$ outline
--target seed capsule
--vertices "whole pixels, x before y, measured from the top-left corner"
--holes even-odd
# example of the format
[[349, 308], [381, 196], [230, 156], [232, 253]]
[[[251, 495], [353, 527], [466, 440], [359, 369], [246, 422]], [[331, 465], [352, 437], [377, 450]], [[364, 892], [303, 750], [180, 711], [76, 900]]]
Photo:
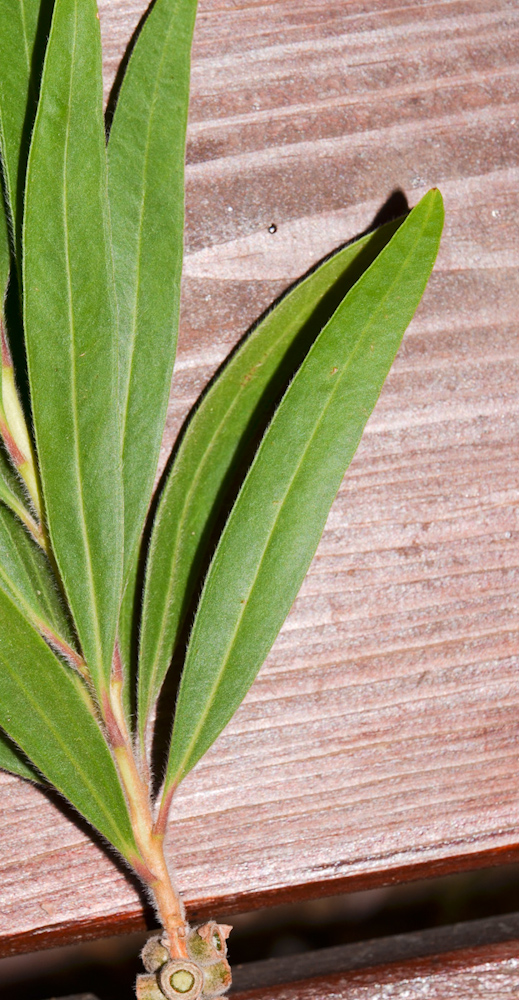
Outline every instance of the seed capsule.
[[137, 1000], [164, 1000], [164, 995], [157, 982], [156, 975], [141, 975], [143, 974], [137, 976], [136, 987], [136, 994]]
[[148, 973], [152, 973], [156, 972], [169, 960], [170, 956], [167, 950], [161, 942], [161, 936], [153, 936], [148, 939], [143, 948], [141, 954], [141, 958], [145, 968]]
[[158, 975], [159, 984], [164, 996], [170, 1000], [196, 1000], [201, 995], [203, 987], [203, 979], [202, 972], [194, 962], [182, 960], [171, 960], [162, 966]]
[[230, 967], [225, 958], [203, 969], [203, 997], [209, 999], [221, 996], [228, 988], [231, 984], [232, 977]]
[[199, 966], [205, 967], [219, 960], [227, 955], [227, 947], [226, 940], [232, 928], [228, 925], [220, 925], [212, 920], [190, 932], [186, 942], [189, 955]]

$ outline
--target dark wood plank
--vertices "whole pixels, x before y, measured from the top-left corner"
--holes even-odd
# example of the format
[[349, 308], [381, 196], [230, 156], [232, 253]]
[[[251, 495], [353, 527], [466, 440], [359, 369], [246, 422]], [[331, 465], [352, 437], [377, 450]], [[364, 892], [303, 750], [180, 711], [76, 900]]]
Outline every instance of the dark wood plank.
[[476, 949], [482, 957], [486, 950], [490, 955], [494, 946], [508, 942], [513, 953], [519, 946], [519, 914], [515, 913], [387, 937], [380, 938], [283, 957], [254, 962], [234, 967], [232, 993], [240, 994], [310, 979], [322, 979], [339, 974], [369, 969], [396, 963], [402, 966], [416, 959], [434, 958], [438, 965], [442, 956], [456, 951], [465, 952]]
[[395, 962], [377, 968], [301, 981], [282, 986], [258, 989], [234, 995], [237, 1000], [319, 1000], [332, 996], [338, 1000], [399, 1000], [475, 1000], [515, 1000], [517, 993], [519, 958], [519, 942], [494, 945], [490, 948], [477, 948], [399, 963]]
[[[518, 496], [518, 278], [517, 181], [519, 7], [504, 0], [401, 1], [355, 0], [340, 4], [326, 0], [202, 0], [196, 36], [188, 162], [186, 279], [180, 348], [163, 457], [199, 391], [235, 342], [280, 290], [325, 253], [365, 228], [392, 192], [400, 187], [412, 203], [433, 183], [444, 192], [448, 219], [438, 267], [332, 512], [313, 567], [273, 652], [234, 722], [181, 789], [169, 846], [191, 914], [224, 913], [278, 900], [368, 886], [519, 858], [519, 674], [517, 670]], [[123, 871], [43, 793], [4, 775], [0, 831], [0, 899], [2, 954], [143, 925], [143, 900]], [[109, 77], [142, 8], [130, 0], [104, 0], [102, 11]]]
[[[321, 994], [329, 996], [331, 991], [348, 998], [353, 984], [374, 983], [378, 989], [387, 990], [378, 995], [410, 998], [456, 996], [469, 999], [470, 995], [464, 992], [454, 993], [454, 988], [465, 990], [467, 973], [470, 987], [481, 969], [485, 969], [484, 983], [489, 988], [488, 997], [514, 997], [512, 971], [516, 968], [519, 955], [519, 913], [503, 917], [472, 921], [440, 928], [310, 952], [238, 966], [233, 971], [233, 985], [230, 994], [237, 1000], [258, 1000]], [[97, 1000], [89, 994], [60, 1000]], [[351, 974], [362, 970], [363, 976], [354, 979]], [[410, 992], [401, 994], [404, 983]], [[394, 992], [387, 992], [388, 980]], [[447, 983], [451, 992], [443, 992]], [[439, 968], [443, 974], [438, 978]]]

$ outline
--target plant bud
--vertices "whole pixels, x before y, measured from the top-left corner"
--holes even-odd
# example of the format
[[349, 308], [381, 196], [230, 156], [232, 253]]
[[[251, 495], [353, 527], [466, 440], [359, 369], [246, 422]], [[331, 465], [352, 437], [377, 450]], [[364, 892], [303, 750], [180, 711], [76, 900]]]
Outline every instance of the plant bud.
[[170, 958], [169, 952], [164, 946], [161, 941], [161, 935], [150, 937], [146, 942], [141, 953], [141, 958], [145, 968], [148, 973], [153, 973], [158, 971]]
[[220, 925], [212, 920], [190, 932], [186, 942], [189, 955], [199, 966], [205, 967], [219, 960], [227, 954], [226, 940], [232, 928], [228, 925]]
[[202, 972], [194, 962], [178, 959], [167, 962], [158, 972], [158, 980], [162, 991], [167, 1000], [196, 1000], [201, 995], [203, 987], [203, 979]]

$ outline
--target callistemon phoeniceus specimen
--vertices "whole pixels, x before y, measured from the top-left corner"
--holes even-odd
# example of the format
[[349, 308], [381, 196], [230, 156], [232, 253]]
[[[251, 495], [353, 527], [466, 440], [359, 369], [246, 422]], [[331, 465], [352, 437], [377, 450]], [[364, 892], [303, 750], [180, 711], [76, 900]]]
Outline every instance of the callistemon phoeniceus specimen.
[[[100, 29], [95, 0], [3, 0], [0, 4], [0, 132], [3, 199], [0, 204], [0, 268], [2, 365], [0, 422], [0, 766], [24, 779], [54, 786], [126, 861], [146, 885], [162, 929], [146, 944], [136, 990], [140, 999], [217, 997], [231, 984], [226, 941], [230, 928], [212, 921], [190, 928], [163, 849], [177, 786], [212, 744], [240, 704], [283, 624], [316, 549], [327, 515], [432, 269], [442, 229], [442, 201], [438, 190], [430, 191], [408, 215], [338, 250], [285, 295], [234, 352], [190, 416], [152, 504], [175, 355], [183, 245], [184, 153], [188, 103], [190, 51], [196, 4], [191, 0], [155, 0], [123, 68], [107, 141], [103, 114]], [[173, 656], [184, 658], [178, 697], [165, 698], [163, 687]], [[170, 734], [157, 770], [156, 708], [161, 695], [161, 731], [170, 712]], [[167, 855], [174, 858], [174, 825]]]

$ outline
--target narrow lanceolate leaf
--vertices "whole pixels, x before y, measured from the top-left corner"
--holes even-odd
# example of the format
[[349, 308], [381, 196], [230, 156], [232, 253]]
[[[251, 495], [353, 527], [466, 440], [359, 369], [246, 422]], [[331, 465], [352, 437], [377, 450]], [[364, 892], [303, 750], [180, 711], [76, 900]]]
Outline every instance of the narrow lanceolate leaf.
[[112, 124], [108, 149], [110, 203], [119, 322], [119, 381], [122, 422], [126, 565], [128, 569], [136, 549], [151, 496], [164, 427], [176, 346], [182, 260], [184, 208], [184, 159], [189, 90], [190, 54], [197, 0], [156, 0], [140, 33], [125, 73]]
[[126, 805], [113, 761], [100, 729], [84, 698], [82, 682], [63, 666], [4, 593], [0, 591], [0, 726], [51, 783], [70, 801], [81, 814], [127, 858], [135, 858], [138, 854], [133, 837]]
[[44, 779], [36, 770], [32, 768], [21, 751], [8, 738], [5, 734], [0, 731], [0, 769], [24, 778], [40, 783], [44, 783]]
[[117, 396], [117, 349], [115, 303], [108, 224], [99, 24], [94, 0], [57, 0], [48, 44], [28, 166], [24, 228], [24, 309], [28, 362], [35, 431], [50, 538], [86, 660], [98, 687], [104, 686], [109, 675], [120, 596], [122, 573], [122, 484]]
[[[22, 208], [22, 191], [31, 129], [36, 106], [42, 52], [52, 4], [41, 0], [0, 0], [0, 140], [5, 186], [12, 223], [13, 243], [17, 242], [20, 232]], [[41, 39], [41, 46], [36, 43], [38, 33]]]
[[20, 522], [10, 510], [0, 506], [0, 587], [10, 598], [29, 622], [45, 635], [54, 636], [69, 645], [73, 641], [70, 629], [61, 601], [56, 582], [47, 558], [43, 552], [29, 536]]
[[166, 792], [177, 784], [209, 747], [239, 705], [270, 648], [297, 593], [317, 545], [340, 481], [354, 454], [366, 422], [376, 402], [403, 335], [421, 297], [437, 253], [443, 220], [442, 200], [438, 191], [432, 191], [420, 202], [367, 271], [362, 275], [321, 333], [287, 391], [265, 435], [225, 527], [206, 580], [190, 640], [179, 694], [166, 781]]
[[215, 523], [220, 518], [223, 499], [228, 492], [228, 482], [236, 478], [235, 472], [246, 465], [253, 443], [271, 418], [276, 405], [313, 342], [344, 296], [401, 224], [400, 219], [342, 249], [288, 293], [254, 330], [232, 357], [202, 400], [189, 425], [173, 462], [155, 520], [148, 559], [140, 644], [138, 701], [139, 729], [142, 738], [170, 662], [189, 603], [201, 582], [200, 578], [207, 561]]

